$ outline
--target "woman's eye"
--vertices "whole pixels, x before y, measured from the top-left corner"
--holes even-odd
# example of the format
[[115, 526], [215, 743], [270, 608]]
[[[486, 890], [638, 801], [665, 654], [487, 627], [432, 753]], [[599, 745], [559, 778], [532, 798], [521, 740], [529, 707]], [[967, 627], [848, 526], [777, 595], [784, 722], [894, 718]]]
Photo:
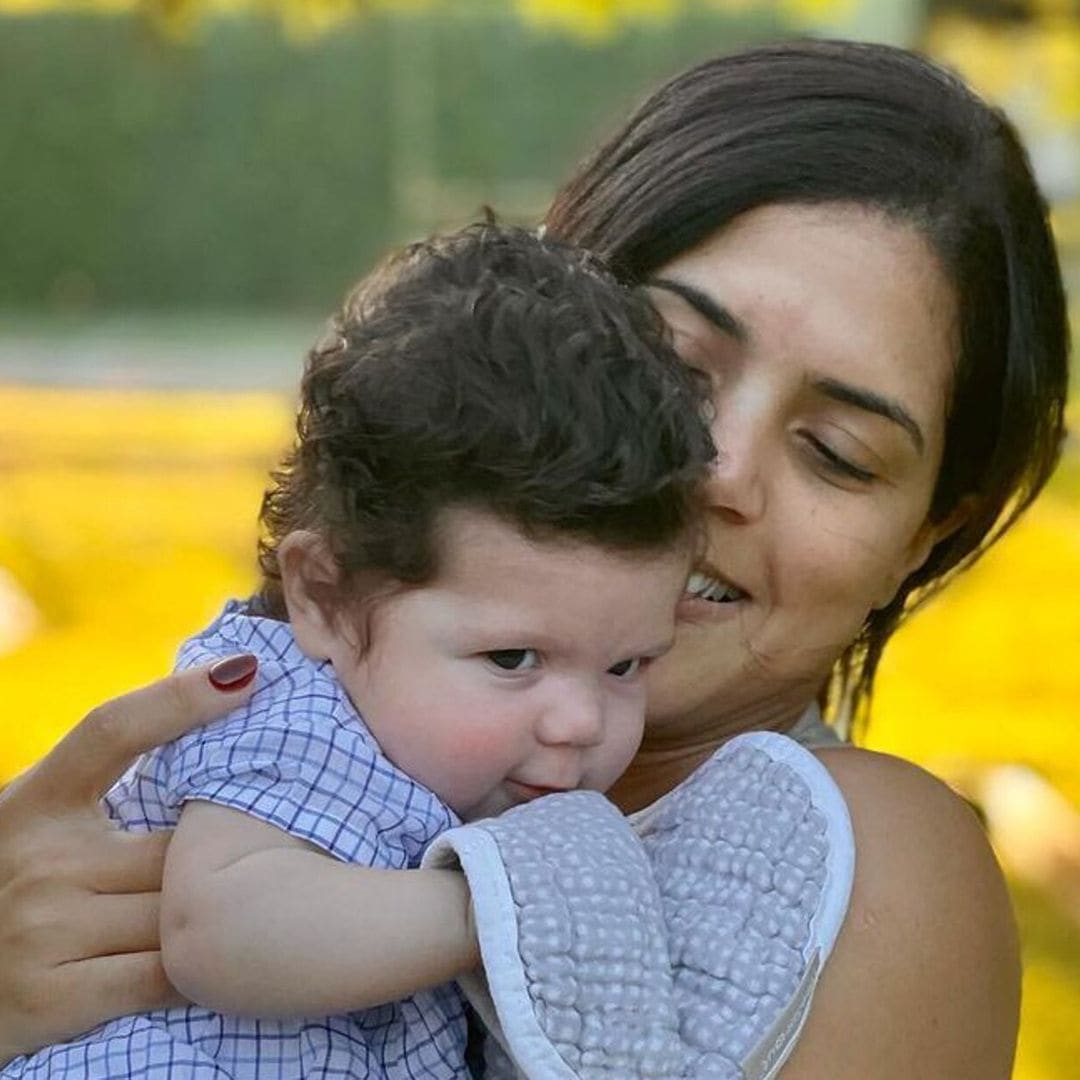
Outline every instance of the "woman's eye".
[[857, 465], [840, 455], [827, 444], [810, 434], [803, 435], [812, 448], [819, 462], [831, 473], [866, 484], [870, 483], [877, 479], [877, 475]]
[[539, 655], [535, 649], [525, 648], [505, 649], [487, 651], [484, 655], [493, 665], [501, 670], [509, 672], [521, 672], [531, 670], [539, 665]]
[[700, 349], [678, 353], [684, 367], [690, 372], [692, 379], [699, 382], [699, 391], [708, 392], [715, 382], [723, 377], [724, 370], [723, 359], [706, 353]]
[[641, 668], [643, 663], [643, 658], [639, 657], [635, 657], [623, 660], [613, 665], [608, 669], [608, 673], [618, 678], [628, 679], [637, 674]]

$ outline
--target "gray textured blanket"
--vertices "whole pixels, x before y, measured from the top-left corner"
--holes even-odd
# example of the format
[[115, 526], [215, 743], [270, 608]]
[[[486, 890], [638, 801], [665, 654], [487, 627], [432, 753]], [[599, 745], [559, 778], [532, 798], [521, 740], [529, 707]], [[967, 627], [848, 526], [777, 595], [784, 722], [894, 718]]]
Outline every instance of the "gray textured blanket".
[[845, 804], [830, 776], [813, 755], [785, 736], [755, 732], [731, 740], [679, 788], [630, 821], [597, 792], [577, 792], [547, 797], [511, 810], [500, 818], [467, 825], [444, 834], [425, 856], [425, 865], [460, 865], [470, 882], [485, 972], [462, 983], [488, 1030], [485, 1076], [603, 1080], [638, 1078], [727, 1078], [769, 1080], [787, 1059], [805, 1019], [821, 968], [830, 953], [846, 912], [853, 874], [854, 846]]

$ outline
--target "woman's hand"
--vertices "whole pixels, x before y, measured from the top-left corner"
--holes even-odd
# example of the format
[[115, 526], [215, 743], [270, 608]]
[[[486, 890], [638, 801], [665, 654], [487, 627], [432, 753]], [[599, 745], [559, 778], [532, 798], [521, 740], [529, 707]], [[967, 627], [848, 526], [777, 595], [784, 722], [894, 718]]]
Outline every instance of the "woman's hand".
[[244, 655], [180, 673], [97, 707], [39, 763], [0, 792], [0, 1036], [0, 1065], [17, 1055], [69, 1038], [111, 1017], [150, 1009], [180, 1000], [164, 976], [160, 962], [158, 919], [160, 881], [168, 833], [138, 834], [119, 832], [104, 815], [98, 799], [136, 755], [234, 709], [250, 696], [256, 664], [255, 658]]

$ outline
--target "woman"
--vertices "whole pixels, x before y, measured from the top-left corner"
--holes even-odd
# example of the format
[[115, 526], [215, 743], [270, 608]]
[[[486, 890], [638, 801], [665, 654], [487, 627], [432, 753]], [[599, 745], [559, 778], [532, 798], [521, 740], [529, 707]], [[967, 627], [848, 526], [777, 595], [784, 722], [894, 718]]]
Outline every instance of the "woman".
[[[662, 87], [557, 197], [545, 223], [552, 234], [596, 249], [629, 281], [649, 284], [686, 360], [713, 380], [719, 460], [710, 484], [710, 549], [690, 584], [676, 650], [654, 668], [646, 742], [614, 794], [624, 810], [638, 809], [679, 784], [724, 741], [743, 730], [783, 730], [818, 751], [849, 804], [859, 854], [850, 911], [785, 1077], [1006, 1077], [1010, 1072], [1017, 1022], [1019, 979], [1015, 933], [1001, 876], [975, 820], [962, 803], [921, 770], [895, 759], [837, 745], [815, 713], [824, 697], [840, 718], [862, 716], [883, 646], [904, 613], [979, 555], [1035, 496], [1054, 467], [1061, 439], [1067, 360], [1064, 297], [1044, 209], [1014, 131], [956, 81], [912, 54], [879, 46], [806, 42], [709, 61]], [[95, 813], [93, 796], [131, 753], [210, 713], [214, 690], [192, 674], [181, 684], [195, 703], [177, 713], [173, 680], [101, 710], [0, 803], [0, 981], [0, 1045], [8, 1055], [167, 995], [154, 957], [158, 844], [110, 834]]]

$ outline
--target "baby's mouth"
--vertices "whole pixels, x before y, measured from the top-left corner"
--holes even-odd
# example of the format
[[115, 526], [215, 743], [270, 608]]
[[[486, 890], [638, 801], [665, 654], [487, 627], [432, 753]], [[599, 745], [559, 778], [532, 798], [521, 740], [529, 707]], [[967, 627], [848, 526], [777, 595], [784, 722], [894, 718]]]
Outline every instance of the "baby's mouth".
[[564, 787], [555, 787], [543, 785], [536, 785], [514, 780], [507, 780], [507, 785], [521, 798], [525, 801], [529, 801], [549, 795], [564, 792], [572, 789]]
[[689, 577], [684, 594], [687, 598], [701, 599], [716, 603], [732, 603], [749, 598], [748, 593], [733, 583], [716, 575], [695, 570]]

